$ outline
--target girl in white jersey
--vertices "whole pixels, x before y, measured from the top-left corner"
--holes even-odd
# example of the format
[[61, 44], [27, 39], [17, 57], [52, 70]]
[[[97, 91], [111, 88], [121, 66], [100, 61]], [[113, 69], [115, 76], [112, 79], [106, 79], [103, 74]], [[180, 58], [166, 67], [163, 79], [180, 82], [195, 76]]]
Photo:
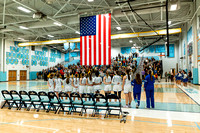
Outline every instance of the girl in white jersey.
[[72, 80], [72, 85], [73, 89], [72, 92], [74, 92], [78, 93], [79, 81], [78, 74], [75, 74], [74, 78]]
[[117, 70], [116, 75], [113, 76], [112, 83], [114, 84], [113, 88], [114, 94], [116, 94], [119, 98], [121, 102], [121, 94], [122, 88], [121, 84], [122, 80], [121, 76], [119, 74], [119, 70], [118, 72]]
[[80, 82], [79, 92], [80, 96], [84, 93], [88, 92], [87, 91], [86, 86], [86, 74], [85, 76], [83, 72], [81, 75]]
[[92, 96], [94, 92], [93, 81], [92, 74], [90, 72], [86, 81], [87, 89], [87, 93], [91, 94]]
[[93, 80], [94, 84], [94, 91], [97, 93], [99, 93], [101, 89], [102, 79], [103, 78], [99, 77], [99, 73], [97, 70], [95, 73], [94, 82]]
[[126, 106], [124, 107], [128, 107], [126, 108], [131, 107], [131, 103], [132, 99], [131, 94], [132, 90], [131, 83], [131, 78], [130, 71], [128, 70], [126, 70], [126, 74], [123, 78], [123, 83], [122, 88], [124, 91], [125, 96]]
[[54, 82], [55, 90], [57, 96], [59, 99], [59, 92], [63, 91], [62, 90], [62, 78], [61, 80], [60, 75], [57, 75], [57, 79], [53, 80], [56, 82]]
[[[105, 96], [107, 97], [111, 92], [112, 88], [111, 90], [111, 85], [112, 81], [110, 76], [109, 75], [109, 74], [107, 70], [106, 75], [103, 79], [103, 82], [105, 86], [104, 87]], [[110, 98], [110, 100], [111, 100], [111, 99]]]
[[[68, 73], [64, 81], [63, 82], [65, 92], [70, 96], [70, 95], [72, 91], [71, 81], [72, 79], [70, 77], [69, 73]], [[66, 96], [66, 98], [67, 98], [67, 97]]]
[[49, 79], [48, 80], [47, 85], [48, 83], [49, 91], [50, 92], [54, 92], [54, 83], [53, 74], [51, 74]]

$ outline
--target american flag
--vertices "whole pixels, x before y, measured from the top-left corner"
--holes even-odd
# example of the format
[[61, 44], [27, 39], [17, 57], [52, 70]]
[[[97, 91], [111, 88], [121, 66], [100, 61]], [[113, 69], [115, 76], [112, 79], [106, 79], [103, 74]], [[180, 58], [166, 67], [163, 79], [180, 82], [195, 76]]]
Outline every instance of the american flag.
[[110, 65], [111, 63], [111, 15], [110, 13], [108, 14], [104, 14], [93, 16], [85, 17], [81, 17], [80, 20], [80, 64], [83, 65]]

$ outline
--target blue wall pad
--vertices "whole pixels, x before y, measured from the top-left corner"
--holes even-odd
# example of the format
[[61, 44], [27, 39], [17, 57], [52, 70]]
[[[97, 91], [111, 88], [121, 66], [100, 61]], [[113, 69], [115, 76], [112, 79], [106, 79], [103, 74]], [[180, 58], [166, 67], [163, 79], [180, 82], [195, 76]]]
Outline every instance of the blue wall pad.
[[193, 84], [198, 84], [198, 68], [193, 68]]
[[6, 80], [7, 78], [7, 72], [4, 72], [0, 71], [0, 81], [8, 81]]
[[30, 75], [29, 79], [31, 80], [35, 80], [37, 77], [37, 71], [33, 71], [29, 73], [29, 77]]

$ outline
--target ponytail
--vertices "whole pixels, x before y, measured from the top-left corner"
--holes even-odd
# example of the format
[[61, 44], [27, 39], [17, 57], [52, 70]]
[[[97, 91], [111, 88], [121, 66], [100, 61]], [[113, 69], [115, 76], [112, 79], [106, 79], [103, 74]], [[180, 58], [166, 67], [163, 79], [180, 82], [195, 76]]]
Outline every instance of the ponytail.
[[153, 80], [152, 73], [150, 70], [149, 73], [151, 80]]
[[66, 83], [69, 84], [69, 80], [70, 76], [68, 73], [67, 76]]
[[107, 79], [109, 75], [107, 71], [106, 74]]
[[130, 71], [128, 70], [126, 70], [126, 72], [128, 76], [128, 80], [130, 80]]

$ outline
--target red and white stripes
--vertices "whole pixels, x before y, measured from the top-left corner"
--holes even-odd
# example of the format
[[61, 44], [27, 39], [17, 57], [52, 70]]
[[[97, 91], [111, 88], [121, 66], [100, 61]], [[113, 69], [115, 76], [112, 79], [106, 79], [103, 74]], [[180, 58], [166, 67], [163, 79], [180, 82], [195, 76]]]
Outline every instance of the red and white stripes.
[[81, 36], [80, 39], [80, 64], [83, 65], [110, 65], [111, 63], [111, 14], [102, 14], [96, 16], [96, 35], [85, 36]]

